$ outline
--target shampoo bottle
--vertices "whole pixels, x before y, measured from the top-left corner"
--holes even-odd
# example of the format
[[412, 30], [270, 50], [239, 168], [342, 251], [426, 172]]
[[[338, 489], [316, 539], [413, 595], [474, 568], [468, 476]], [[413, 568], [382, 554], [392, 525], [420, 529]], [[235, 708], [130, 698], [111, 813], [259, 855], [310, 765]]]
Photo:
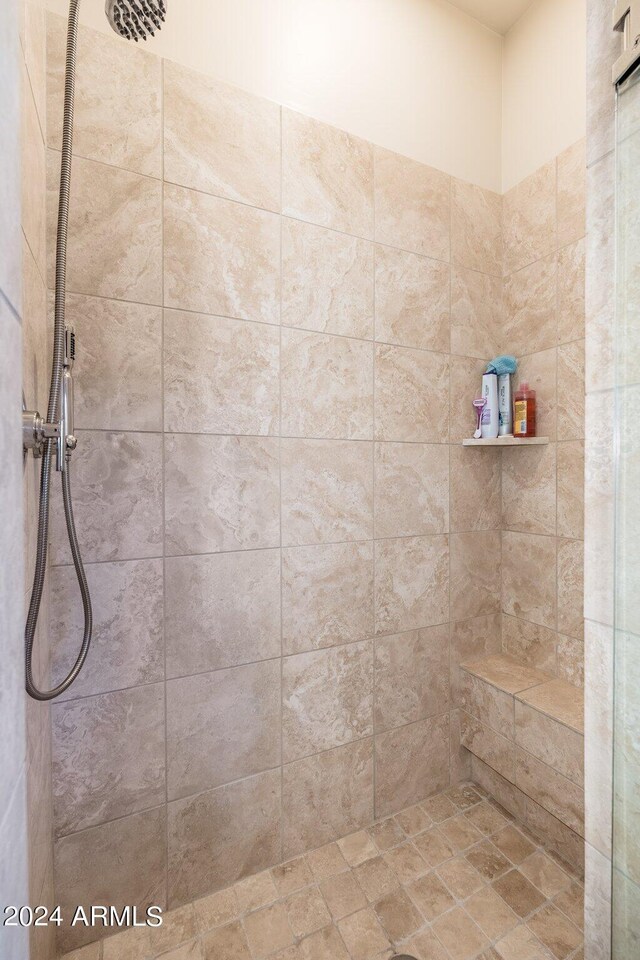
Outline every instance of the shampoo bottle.
[[509, 436], [513, 434], [513, 419], [512, 386], [511, 375], [507, 373], [498, 375], [499, 413], [499, 436]]
[[515, 395], [515, 409], [514, 436], [520, 438], [536, 437], [536, 394], [534, 390], [531, 390], [528, 382], [525, 381], [521, 383]]
[[494, 373], [483, 374], [482, 385], [482, 395], [487, 402], [482, 415], [482, 439], [494, 439], [498, 437], [499, 429], [498, 383], [498, 376]]

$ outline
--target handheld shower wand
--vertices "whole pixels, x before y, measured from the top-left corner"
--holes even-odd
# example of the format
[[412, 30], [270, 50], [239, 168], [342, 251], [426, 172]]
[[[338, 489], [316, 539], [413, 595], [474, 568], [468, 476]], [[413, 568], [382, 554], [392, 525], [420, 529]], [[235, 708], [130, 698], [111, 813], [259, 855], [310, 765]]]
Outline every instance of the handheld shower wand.
[[[71, 493], [71, 456], [77, 445], [74, 429], [73, 388], [73, 370], [76, 348], [75, 333], [65, 320], [68, 228], [79, 7], [81, 0], [70, 0], [67, 35], [60, 187], [56, 246], [55, 309], [51, 382], [46, 420], [36, 411], [23, 410], [23, 445], [25, 457], [29, 450], [42, 459], [35, 572], [25, 631], [25, 665], [27, 693], [36, 700], [45, 701], [54, 699], [69, 688], [84, 666], [91, 641], [93, 623], [90, 595], [76, 534]], [[61, 475], [64, 510], [69, 543], [80, 591], [84, 614], [83, 638], [78, 656], [68, 675], [54, 689], [40, 690], [34, 680], [32, 668], [33, 648], [45, 579], [47, 560], [51, 471], [55, 444], [56, 468]], [[126, 39], [144, 39], [163, 23], [166, 11], [164, 0], [106, 0], [106, 14], [114, 30]]]

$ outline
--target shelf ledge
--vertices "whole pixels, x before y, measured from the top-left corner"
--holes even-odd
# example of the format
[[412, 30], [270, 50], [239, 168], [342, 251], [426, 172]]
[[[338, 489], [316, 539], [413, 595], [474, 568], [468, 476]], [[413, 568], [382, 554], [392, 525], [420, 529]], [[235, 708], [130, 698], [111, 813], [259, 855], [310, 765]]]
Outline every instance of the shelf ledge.
[[504, 436], [493, 439], [479, 439], [469, 438], [462, 441], [462, 446], [486, 446], [501, 447], [535, 445], [545, 445], [549, 444], [549, 437], [518, 438], [511, 436]]

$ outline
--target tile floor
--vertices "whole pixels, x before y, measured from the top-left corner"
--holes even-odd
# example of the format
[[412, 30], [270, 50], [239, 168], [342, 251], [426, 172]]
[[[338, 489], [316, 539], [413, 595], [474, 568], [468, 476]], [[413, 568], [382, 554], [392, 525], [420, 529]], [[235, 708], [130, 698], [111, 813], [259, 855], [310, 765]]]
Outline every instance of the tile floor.
[[402, 952], [421, 960], [583, 960], [583, 888], [581, 882], [477, 786], [464, 783], [359, 832], [166, 914], [162, 928], [127, 931], [65, 956], [65, 960], [301, 960], [384, 960]]

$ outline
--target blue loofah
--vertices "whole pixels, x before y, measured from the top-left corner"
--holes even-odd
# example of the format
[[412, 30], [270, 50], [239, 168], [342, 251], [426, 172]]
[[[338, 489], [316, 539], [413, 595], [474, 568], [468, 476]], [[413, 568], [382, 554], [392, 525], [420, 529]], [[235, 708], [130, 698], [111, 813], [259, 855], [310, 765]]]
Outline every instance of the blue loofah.
[[491, 361], [487, 367], [486, 372], [489, 373], [494, 373], [498, 375], [509, 374], [515, 373], [517, 369], [517, 361], [515, 357], [508, 355], [502, 355]]

